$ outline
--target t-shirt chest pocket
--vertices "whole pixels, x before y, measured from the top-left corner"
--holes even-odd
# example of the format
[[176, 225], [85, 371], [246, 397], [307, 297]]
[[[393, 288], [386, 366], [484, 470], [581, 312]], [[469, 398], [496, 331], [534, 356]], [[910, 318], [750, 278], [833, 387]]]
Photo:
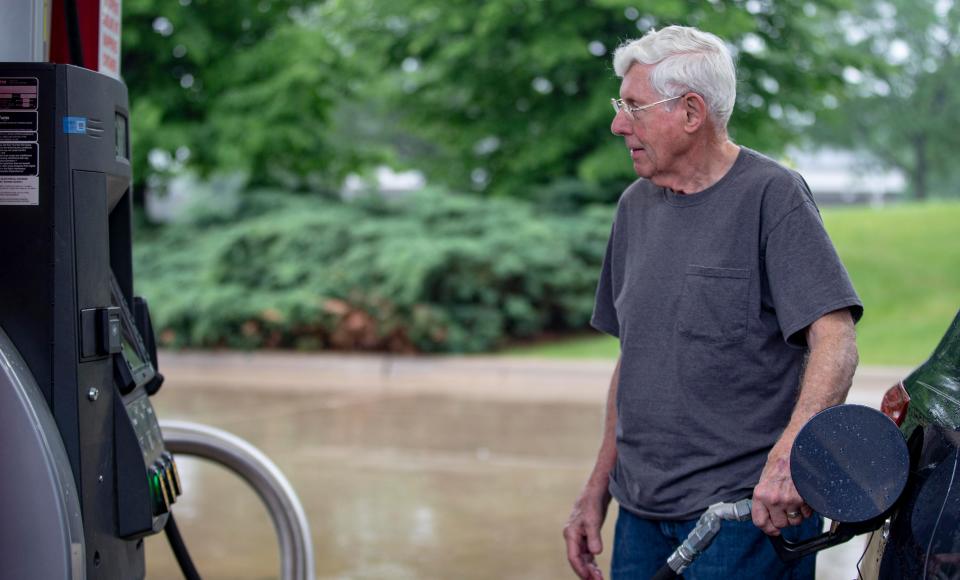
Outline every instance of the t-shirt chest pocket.
[[750, 279], [750, 269], [708, 267], [696, 265], [687, 265], [683, 289], [679, 303], [678, 328], [680, 334], [692, 338], [716, 342], [737, 342], [745, 339], [747, 328], [748, 298]]

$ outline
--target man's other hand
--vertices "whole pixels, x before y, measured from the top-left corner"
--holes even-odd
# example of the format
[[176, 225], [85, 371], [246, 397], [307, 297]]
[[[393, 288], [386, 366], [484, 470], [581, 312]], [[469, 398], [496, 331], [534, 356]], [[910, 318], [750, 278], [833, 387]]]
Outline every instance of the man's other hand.
[[605, 489], [598, 492], [584, 491], [576, 501], [563, 531], [566, 542], [568, 562], [581, 580], [603, 580], [603, 574], [596, 562], [595, 557], [602, 552], [601, 529], [605, 519], [610, 497]]
[[779, 444], [771, 451], [753, 495], [752, 518], [755, 525], [770, 536], [779, 536], [781, 529], [789, 526], [798, 525], [813, 513], [811, 508], [805, 504], [797, 491], [792, 479], [789, 466], [789, 445], [785, 453], [779, 448], [783, 447]]

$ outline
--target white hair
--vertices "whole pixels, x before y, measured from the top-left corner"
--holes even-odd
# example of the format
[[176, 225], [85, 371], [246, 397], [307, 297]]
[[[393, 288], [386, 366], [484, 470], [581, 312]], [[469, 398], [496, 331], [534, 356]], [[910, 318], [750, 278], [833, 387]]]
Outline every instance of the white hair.
[[655, 65], [650, 76], [651, 86], [666, 99], [691, 91], [702, 96], [718, 129], [725, 129], [733, 110], [736, 96], [736, 75], [733, 59], [725, 43], [717, 36], [691, 27], [669, 26], [658, 31], [653, 28], [641, 38], [624, 42], [615, 52], [613, 58], [614, 69], [618, 77], [624, 77], [633, 64]]

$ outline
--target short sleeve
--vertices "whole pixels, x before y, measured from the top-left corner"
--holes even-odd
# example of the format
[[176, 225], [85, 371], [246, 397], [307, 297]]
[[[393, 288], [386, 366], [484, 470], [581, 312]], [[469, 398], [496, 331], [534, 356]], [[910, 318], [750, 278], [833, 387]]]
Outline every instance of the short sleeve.
[[611, 233], [608, 242], [596, 292], [595, 301], [591, 324], [596, 329], [615, 337], [619, 337], [620, 329], [615, 304], [613, 276], [614, 261], [613, 256], [613, 249], [615, 241], [615, 224], [611, 229]]
[[815, 205], [806, 200], [786, 214], [768, 234], [765, 251], [765, 264], [768, 286], [781, 331], [787, 343], [796, 347], [806, 346], [805, 335], [801, 331], [825, 314], [848, 307], [855, 322], [862, 317], [863, 306], [835, 249], [826, 232]]

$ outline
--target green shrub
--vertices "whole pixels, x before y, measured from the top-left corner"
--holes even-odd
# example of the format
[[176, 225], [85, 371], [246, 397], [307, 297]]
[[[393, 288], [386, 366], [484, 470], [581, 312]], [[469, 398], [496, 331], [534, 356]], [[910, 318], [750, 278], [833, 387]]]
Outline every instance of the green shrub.
[[487, 351], [511, 339], [586, 327], [592, 308], [594, 290], [612, 215], [611, 207], [592, 208], [578, 215], [557, 215], [516, 200], [475, 198], [427, 190], [395, 201], [366, 197], [349, 203], [270, 192], [248, 194], [230, 214], [198, 210], [188, 222], [168, 226], [136, 246], [138, 293], [149, 299], [162, 345], [186, 347], [287, 348], [451, 352]]

